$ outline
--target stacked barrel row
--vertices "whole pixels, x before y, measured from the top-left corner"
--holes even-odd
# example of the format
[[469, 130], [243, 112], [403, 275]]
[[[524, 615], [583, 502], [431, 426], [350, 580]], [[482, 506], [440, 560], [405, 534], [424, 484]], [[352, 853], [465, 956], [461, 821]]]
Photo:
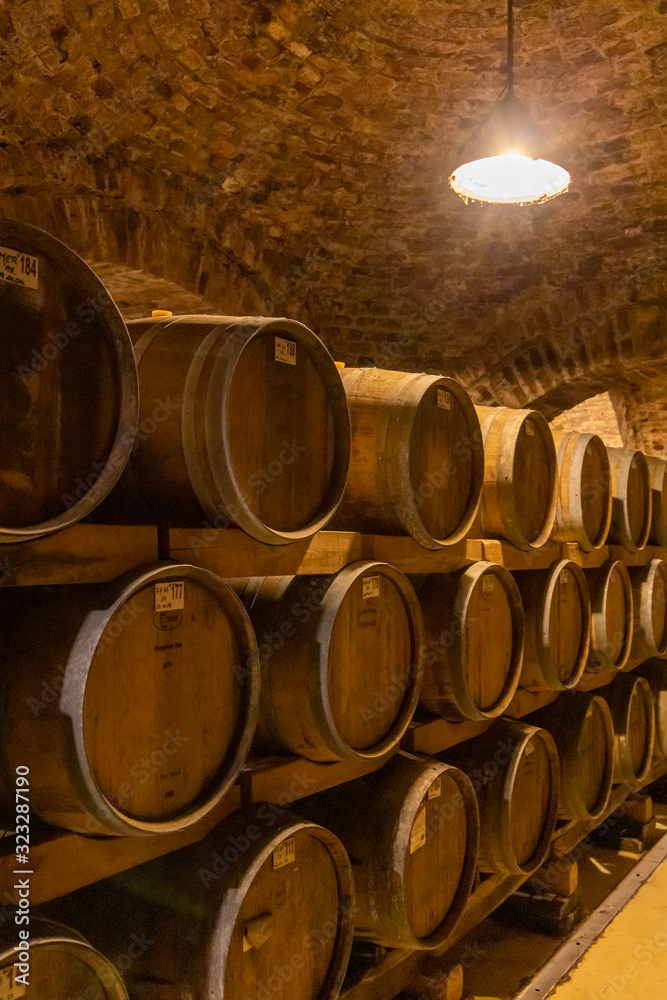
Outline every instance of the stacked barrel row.
[[333, 575], [252, 578], [227, 581], [192, 565], [163, 562], [133, 571], [111, 585], [0, 589], [0, 632], [4, 663], [0, 686], [3, 703], [1, 772], [9, 799], [16, 766], [31, 767], [33, 808], [46, 822], [87, 833], [139, 835], [181, 829], [196, 822], [225, 796], [253, 746], [256, 753], [295, 754], [316, 762], [377, 760], [398, 746], [415, 714], [453, 721], [490, 721], [506, 713], [519, 686], [531, 691], [570, 691], [586, 672], [621, 671], [632, 649], [638, 661], [663, 656], [667, 648], [666, 567], [660, 559], [629, 569], [614, 559], [591, 571], [562, 558], [545, 570], [508, 571], [498, 564], [481, 561], [456, 573], [411, 578], [386, 563], [363, 559]]
[[608, 540], [634, 551], [651, 542], [667, 545], [666, 461], [629, 450], [605, 447], [595, 434], [552, 434], [539, 412], [501, 407], [474, 407], [464, 388], [452, 378], [370, 369], [338, 369], [320, 339], [301, 323], [285, 319], [159, 315], [125, 324], [101, 282], [73, 252], [48, 234], [11, 220], [3, 220], [3, 241], [32, 272], [0, 286], [4, 321], [0, 333], [0, 449], [4, 458], [0, 480], [1, 542], [28, 540], [74, 523], [102, 504], [98, 518], [201, 527], [239, 527], [264, 543], [287, 544], [327, 526], [383, 534], [406, 534], [432, 550], [466, 537], [506, 538], [522, 550], [539, 547], [551, 538], [595, 549]]
[[[193, 998], [278, 996], [311, 1000], [337, 997], [355, 938], [391, 948], [431, 950], [440, 946], [455, 929], [474, 885], [475, 872], [526, 876], [545, 859], [557, 819], [600, 817], [614, 782], [637, 788], [651, 760], [655, 722], [651, 684], [660, 701], [660, 753], [664, 753], [667, 671], [664, 661], [652, 661], [638, 677], [623, 674], [599, 694], [566, 693], [553, 705], [523, 722], [500, 718], [483, 736], [431, 758], [401, 753], [374, 773], [295, 803], [290, 813], [268, 802], [236, 812], [199, 843], [117, 876], [46, 907], [47, 915], [79, 927], [105, 958], [121, 966], [130, 995], [150, 1000], [157, 981], [166, 992], [185, 987]], [[135, 948], [127, 962], [128, 941], [149, 943]]]

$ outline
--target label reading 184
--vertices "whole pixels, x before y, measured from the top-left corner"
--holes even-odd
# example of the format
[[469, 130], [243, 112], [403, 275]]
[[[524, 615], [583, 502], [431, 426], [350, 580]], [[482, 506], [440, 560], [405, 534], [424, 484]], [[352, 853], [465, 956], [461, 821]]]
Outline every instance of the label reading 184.
[[14, 977], [14, 965], [0, 970], [0, 1000], [17, 1000], [25, 994], [27, 988], [24, 984], [15, 982]]
[[450, 392], [441, 388], [437, 388], [437, 406], [442, 409], [449, 410], [451, 409], [451, 396]]
[[380, 576], [362, 577], [362, 595], [363, 599], [378, 598], [380, 593]]
[[34, 289], [38, 289], [39, 258], [13, 249], [0, 246], [0, 280], [25, 286]]
[[184, 607], [184, 585], [183, 581], [171, 581], [167, 582], [159, 582], [155, 584], [155, 612], [182, 610]]
[[290, 837], [285, 840], [273, 850], [273, 869], [277, 870], [291, 864], [295, 861], [295, 837]]
[[279, 337], [275, 337], [275, 360], [292, 365], [296, 365], [296, 342], [284, 339]]

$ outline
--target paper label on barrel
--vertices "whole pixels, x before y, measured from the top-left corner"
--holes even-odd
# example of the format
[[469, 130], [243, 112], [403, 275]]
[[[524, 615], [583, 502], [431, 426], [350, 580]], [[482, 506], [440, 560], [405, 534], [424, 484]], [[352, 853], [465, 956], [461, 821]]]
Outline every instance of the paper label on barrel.
[[431, 800], [440, 797], [441, 793], [441, 778], [437, 777], [430, 786], [428, 790], [428, 800]]
[[565, 590], [567, 588], [569, 575], [567, 571], [563, 571], [563, 572], [560, 576], [560, 584], [561, 590]]
[[442, 409], [449, 410], [451, 409], [451, 393], [448, 391], [438, 387], [437, 392], [437, 406]]
[[170, 581], [162, 583], [160, 582], [155, 584], [155, 612], [183, 610], [184, 606], [184, 581]]
[[410, 839], [410, 853], [412, 854], [425, 845], [426, 841], [426, 809], [424, 806], [417, 815], [412, 828]]
[[490, 595], [493, 591], [494, 587], [494, 581], [492, 575], [487, 574], [482, 577], [482, 587], [483, 595], [486, 596]]
[[295, 838], [291, 837], [286, 839], [273, 850], [273, 869], [277, 870], [291, 864], [295, 861]]
[[0, 246], [0, 280], [20, 285], [34, 289], [38, 289], [39, 258], [13, 249]]
[[290, 341], [279, 337], [275, 337], [275, 360], [292, 365], [296, 365], [296, 342]]
[[22, 983], [16, 982], [14, 976], [17, 971], [13, 965], [0, 970], [0, 1000], [17, 1000], [25, 994], [27, 987]]
[[526, 432], [527, 436], [534, 436], [535, 430], [533, 423], [529, 420], [526, 420], [525, 424]]
[[362, 578], [362, 595], [363, 599], [378, 598], [380, 593], [380, 576], [372, 576]]

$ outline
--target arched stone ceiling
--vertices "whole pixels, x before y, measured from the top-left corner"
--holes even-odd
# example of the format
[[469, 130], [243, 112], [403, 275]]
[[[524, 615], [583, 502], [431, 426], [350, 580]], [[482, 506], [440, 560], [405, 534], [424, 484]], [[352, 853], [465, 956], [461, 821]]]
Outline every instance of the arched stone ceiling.
[[454, 371], [479, 400], [538, 406], [550, 416], [577, 401], [610, 388], [630, 401], [638, 385], [658, 402], [667, 383], [665, 260], [667, 247], [667, 0], [517, 0], [517, 91], [543, 129], [547, 153], [573, 173], [570, 193], [532, 209], [463, 205], [446, 184], [462, 146], [503, 89], [505, 0], [304, 0], [300, 3], [277, 0], [15, 0], [0, 11], [0, 212], [41, 225], [105, 268], [110, 288], [133, 316], [171, 287], [175, 306], [238, 313], [288, 314], [311, 325], [348, 364], [365, 357], [388, 367]]

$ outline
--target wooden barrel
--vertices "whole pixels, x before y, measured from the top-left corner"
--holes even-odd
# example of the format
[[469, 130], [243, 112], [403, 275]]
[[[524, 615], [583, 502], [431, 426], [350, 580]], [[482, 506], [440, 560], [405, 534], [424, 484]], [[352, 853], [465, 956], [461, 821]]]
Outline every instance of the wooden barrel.
[[628, 663], [634, 631], [632, 583], [626, 567], [621, 561], [611, 559], [598, 568], [584, 570], [589, 590], [591, 607], [591, 641], [586, 670], [590, 672], [613, 669], [620, 670]]
[[76, 931], [69, 927], [30, 914], [30, 924], [21, 923], [18, 927], [12, 922], [0, 932], [0, 996], [5, 1000], [16, 1000], [20, 997], [53, 1000], [66, 997], [78, 1000], [128, 1000], [128, 995], [121, 977], [110, 961], [94, 948]]
[[612, 788], [614, 769], [614, 728], [609, 706], [603, 697], [586, 692], [568, 692], [561, 695], [556, 702], [530, 715], [527, 721], [549, 731], [556, 743], [560, 765], [560, 789], [558, 815], [567, 820], [591, 820], [600, 817], [606, 808]]
[[120, 477], [134, 444], [138, 409], [136, 368], [131, 341], [121, 316], [101, 281], [73, 251], [45, 232], [15, 220], [2, 219], [0, 256], [4, 277], [0, 286], [0, 544], [33, 539], [73, 524], [92, 511], [103, 500]]
[[621, 545], [630, 551], [641, 550], [646, 546], [651, 528], [652, 514], [652, 495], [646, 458], [641, 451], [635, 451], [628, 449], [607, 447], [611, 472], [612, 500], [612, 521], [608, 537], [608, 543]]
[[124, 974], [132, 1000], [246, 1000], [336, 1000], [348, 963], [354, 927], [354, 885], [350, 862], [340, 841], [332, 833], [273, 804], [263, 803], [232, 814], [202, 841], [65, 897], [52, 907], [60, 914], [85, 915], [87, 937], [117, 964], [131, 933], [151, 945], [138, 950]]
[[479, 721], [497, 717], [505, 711], [517, 689], [522, 664], [524, 631], [523, 610], [518, 589], [512, 575], [499, 564], [480, 561], [457, 573], [428, 575], [419, 589], [418, 596], [424, 620], [425, 635], [424, 676], [420, 705], [427, 711], [452, 721], [473, 720]]
[[632, 585], [634, 609], [634, 623], [631, 655], [640, 660], [657, 656], [663, 656], [667, 651], [667, 565], [662, 559], [657, 558], [651, 560], [646, 566], [632, 567], [628, 570]]
[[553, 436], [557, 450], [558, 470], [558, 486], [556, 515], [551, 539], [561, 542], [575, 542], [586, 551], [599, 548], [605, 543], [611, 522], [612, 506], [610, 464], [606, 448], [600, 437], [594, 434], [565, 431], [554, 431]]
[[349, 416], [344, 391], [336, 365], [320, 339], [304, 325], [287, 319], [246, 318], [200, 315], [146, 319], [131, 322], [128, 327], [135, 343], [139, 376], [142, 423], [149, 422], [153, 431], [139, 436], [130, 467], [134, 483], [151, 512], [161, 523], [224, 528], [235, 525], [264, 543], [283, 544], [312, 535], [329, 521], [341, 498], [348, 469], [350, 441]]
[[381, 770], [310, 798], [295, 805], [296, 810], [331, 830], [340, 838], [353, 862], [356, 895], [355, 912], [355, 935], [388, 948], [429, 949], [436, 948], [452, 933], [467, 902], [474, 879], [479, 838], [479, 819], [475, 795], [470, 781], [461, 770], [438, 761], [413, 757], [402, 753], [391, 759]]
[[656, 733], [655, 750], [663, 756], [667, 756], [667, 661], [653, 657], [640, 666], [634, 673], [646, 679], [650, 685], [654, 701], [656, 726]]
[[369, 369], [346, 369], [341, 372], [350, 410], [352, 439], [350, 467], [345, 493], [333, 523], [336, 528], [384, 534], [410, 535], [425, 548], [436, 549], [460, 540], [470, 528], [477, 508], [483, 476], [483, 451], [479, 434], [479, 423], [467, 392], [456, 380], [440, 376]]
[[506, 719], [496, 721], [486, 733], [449, 750], [437, 756], [459, 767], [470, 777], [477, 796], [480, 813], [480, 843], [478, 866], [482, 871], [506, 874], [527, 874], [538, 868], [546, 858], [557, 816], [559, 789], [559, 766], [557, 750], [553, 738], [546, 730]]
[[649, 542], [653, 545], [667, 548], [667, 461], [661, 458], [653, 456], [645, 456], [648, 466], [650, 487], [652, 498], [652, 511], [651, 530], [649, 536]]
[[557, 560], [548, 570], [517, 571], [515, 577], [521, 596], [525, 618], [525, 632], [524, 655], [520, 684], [530, 690], [562, 690], [574, 687], [581, 678], [586, 666], [590, 642], [590, 626], [591, 610], [586, 578], [581, 568], [570, 559]]
[[652, 692], [649, 683], [645, 678], [629, 673], [621, 673], [615, 677], [614, 681], [600, 692], [609, 703], [614, 725], [614, 782], [623, 784], [632, 789], [639, 787], [650, 771], [655, 741], [655, 717]]
[[220, 801], [235, 779], [247, 756], [257, 718], [259, 673], [256, 641], [247, 615], [233, 591], [211, 572], [188, 565], [162, 563], [132, 571], [111, 585], [5, 589], [0, 592], [0, 634], [4, 664], [0, 690], [6, 709], [0, 721], [0, 769], [12, 801], [16, 766], [30, 767], [31, 810], [45, 821], [84, 833], [142, 835], [181, 830], [196, 822]]
[[262, 674], [259, 743], [265, 751], [295, 753], [315, 761], [378, 758], [397, 745], [408, 726], [417, 704], [423, 677], [423, 625], [418, 601], [410, 582], [399, 570], [383, 562], [362, 561], [351, 564], [334, 576], [269, 577], [230, 581], [246, 605], [257, 634]]
[[484, 446], [484, 482], [478, 514], [470, 533], [472, 537], [505, 538], [522, 550], [540, 547], [549, 539], [554, 523], [557, 499], [557, 459], [552, 434], [544, 417], [536, 411], [496, 407], [475, 407], [480, 422]]

